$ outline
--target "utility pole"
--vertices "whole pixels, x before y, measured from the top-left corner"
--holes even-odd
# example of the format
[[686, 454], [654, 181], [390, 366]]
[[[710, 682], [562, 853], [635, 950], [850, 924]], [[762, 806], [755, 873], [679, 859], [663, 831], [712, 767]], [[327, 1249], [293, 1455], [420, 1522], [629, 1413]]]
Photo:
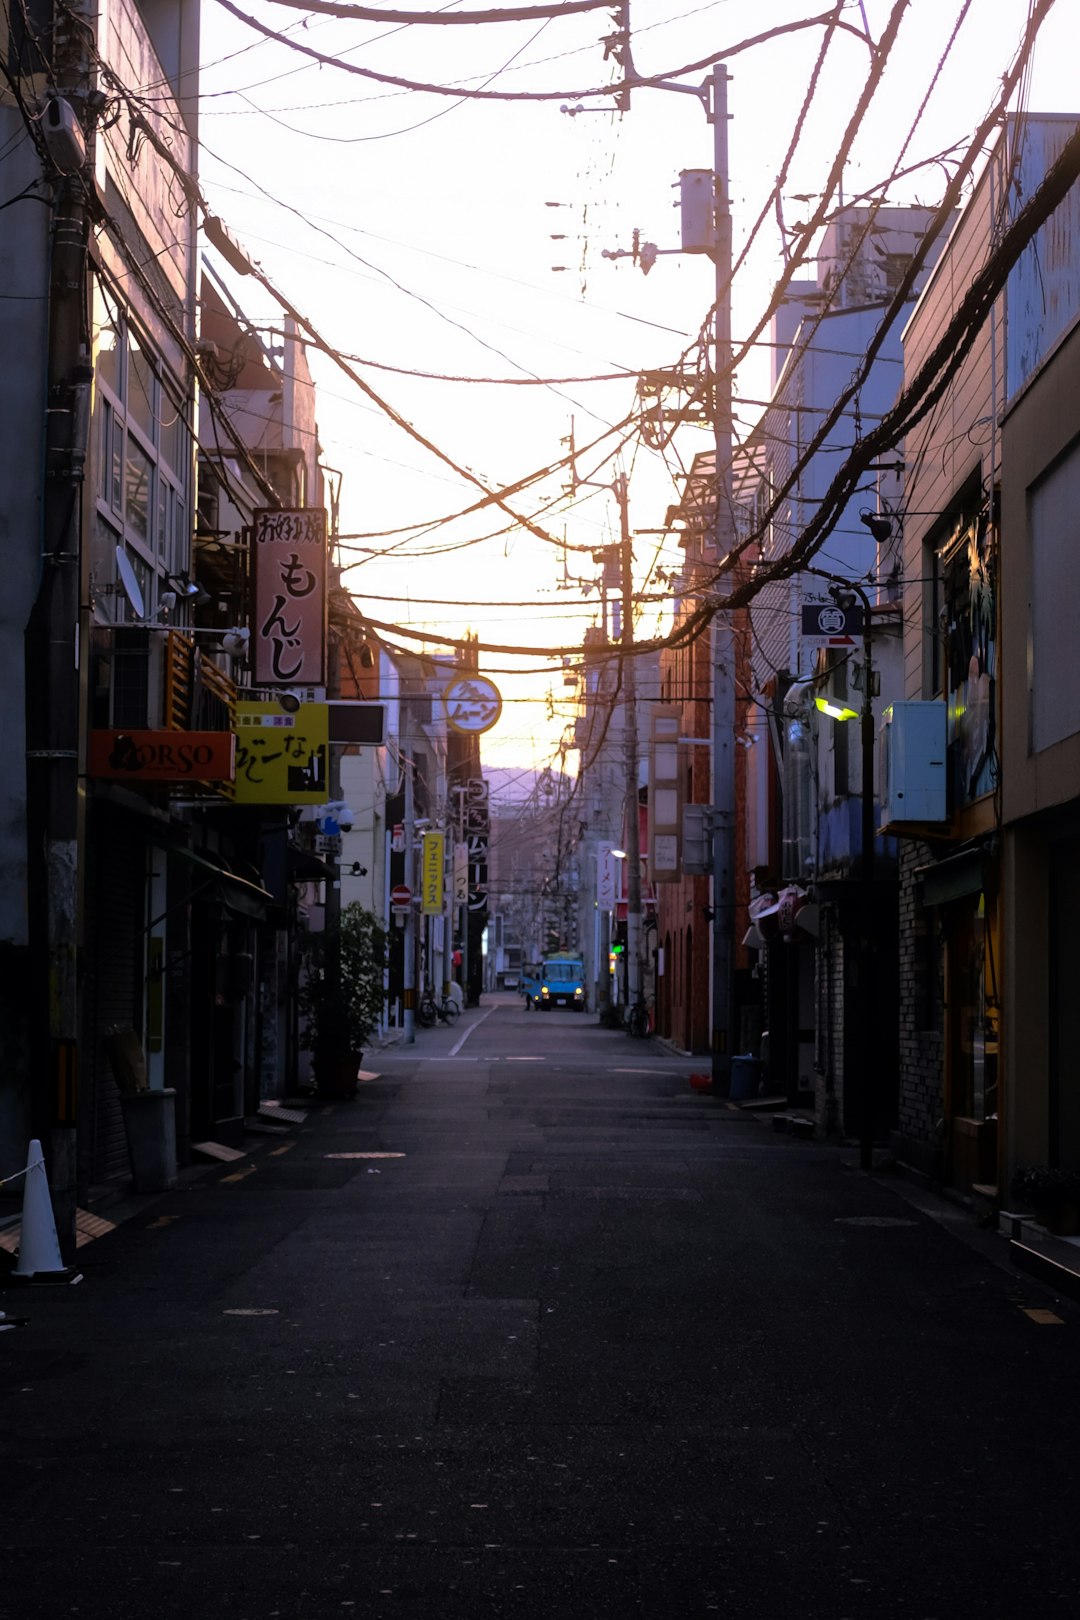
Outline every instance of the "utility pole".
[[627, 1007], [632, 1008], [641, 995], [641, 945], [642, 923], [641, 868], [638, 779], [639, 767], [633, 611], [632, 545], [629, 523], [627, 476], [619, 475], [614, 486], [620, 514], [620, 556], [622, 599], [622, 622], [621, 631], [625, 766], [626, 770], [625, 823], [627, 882]]
[[860, 1007], [861, 1066], [860, 1089], [860, 1169], [866, 1173], [873, 1170], [874, 1109], [873, 1056], [876, 1045], [875, 999], [876, 993], [874, 922], [875, 840], [874, 761], [875, 733], [873, 706], [874, 688], [871, 606], [867, 593], [858, 587], [863, 606], [863, 698], [860, 718], [861, 746], [861, 845], [860, 919], [862, 936], [858, 963]]
[[[712, 985], [712, 1091], [719, 1096], [729, 1094], [734, 1012], [733, 982], [735, 905], [734, 842], [735, 806], [734, 742], [735, 714], [734, 636], [729, 612], [722, 606], [713, 618], [712, 762], [713, 766]], [[714, 239], [715, 293], [712, 417], [714, 430], [715, 500], [713, 531], [716, 564], [720, 565], [733, 549], [730, 286], [732, 269], [732, 235], [728, 156], [727, 68], [719, 62], [712, 72], [709, 112], [714, 142], [715, 235]], [[729, 573], [718, 580], [718, 593], [725, 598], [733, 588]]]
[[402, 730], [401, 747], [404, 776], [404, 839], [404, 882], [411, 894], [405, 914], [403, 949], [403, 1004], [404, 1008], [403, 1039], [407, 1045], [415, 1041], [416, 982], [415, 977], [416, 929], [416, 912], [414, 904], [415, 868], [414, 840], [415, 836], [414, 767], [411, 752], [411, 720], [408, 697], [403, 696], [401, 703]]
[[[618, 5], [612, 52], [622, 69], [626, 87], [620, 94], [619, 107], [625, 111], [633, 85], [698, 96], [713, 130], [713, 226], [711, 252], [715, 273], [715, 293], [711, 416], [714, 433], [714, 493], [713, 530], [714, 562], [719, 567], [733, 550], [731, 366], [730, 290], [732, 271], [732, 237], [728, 153], [727, 68], [717, 62], [710, 77], [697, 87], [663, 79], [638, 80], [632, 60], [628, 3]], [[735, 907], [734, 839], [735, 812], [734, 730], [736, 717], [734, 639], [729, 612], [722, 604], [733, 588], [727, 572], [716, 581], [716, 592], [721, 604], [712, 622], [712, 801], [713, 807], [712, 870], [712, 1091], [719, 1096], [729, 1094], [734, 1014], [733, 980]], [[632, 255], [646, 272], [660, 252], [650, 243], [649, 261], [636, 241]], [[705, 251], [704, 244], [685, 245], [680, 251]], [[605, 256], [615, 258], [625, 256], [617, 251]]]
[[[340, 1043], [348, 1026], [344, 1013], [345, 991], [342, 981], [340, 847], [336, 853], [331, 853], [326, 863], [332, 873], [326, 878], [323, 914], [324, 973], [331, 1001], [340, 1015], [330, 1026], [329, 1034], [334, 1043]], [[326, 694], [328, 702], [341, 697], [341, 636], [330, 628], [327, 634]], [[330, 598], [341, 588], [341, 570], [337, 552], [339, 506], [337, 497], [331, 499], [330, 565], [328, 571]], [[336, 804], [341, 799], [341, 746], [330, 741], [327, 746], [327, 777], [329, 801]], [[340, 1054], [336, 1050], [325, 1055], [334, 1061]]]
[[[88, 217], [85, 170], [58, 178], [52, 210], [44, 477], [39, 588], [25, 631], [27, 886], [31, 1000], [29, 1021], [33, 1132], [47, 1147], [50, 1183], [62, 1256], [70, 1263], [75, 1254], [78, 1014], [77, 956], [81, 922], [80, 853], [83, 813], [79, 776], [80, 717], [79, 642], [81, 543], [84, 477], [88, 445], [92, 367], [89, 348]], [[88, 80], [87, 23], [82, 13], [56, 10], [52, 70], [62, 92], [78, 95]]]

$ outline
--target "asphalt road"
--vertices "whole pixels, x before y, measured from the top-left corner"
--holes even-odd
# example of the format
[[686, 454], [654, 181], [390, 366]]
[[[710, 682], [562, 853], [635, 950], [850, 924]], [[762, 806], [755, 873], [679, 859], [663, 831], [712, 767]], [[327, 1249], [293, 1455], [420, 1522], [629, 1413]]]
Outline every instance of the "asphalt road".
[[733, 1620], [973, 1620], [1080, 1613], [1074, 1472], [1080, 1449], [1078, 1310], [1009, 1269], [994, 1237], [973, 1248], [956, 1216], [854, 1167], [855, 1155], [790, 1139], [688, 1087], [691, 1065], [567, 1010], [532, 1015], [507, 996], [367, 1062], [382, 1073], [353, 1103], [318, 1108], [288, 1137], [263, 1139], [244, 1165], [213, 1169], [139, 1211], [82, 1252], [86, 1281], [73, 1289], [0, 1294], [0, 1308], [32, 1317], [28, 1328], [0, 1335], [0, 1620], [67, 1616], [183, 1620], [408, 1616], [412, 1620], [726, 1615]]

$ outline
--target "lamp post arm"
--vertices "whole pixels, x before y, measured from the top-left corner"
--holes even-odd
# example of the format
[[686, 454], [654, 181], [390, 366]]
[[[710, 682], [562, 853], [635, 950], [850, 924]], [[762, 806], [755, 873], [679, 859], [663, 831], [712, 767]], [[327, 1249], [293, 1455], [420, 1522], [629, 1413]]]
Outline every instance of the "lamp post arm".
[[863, 614], [862, 639], [864, 661], [862, 706], [860, 713], [861, 775], [858, 987], [860, 1039], [859, 1126], [860, 1168], [865, 1172], [872, 1171], [876, 1088], [874, 1083], [875, 1011], [874, 911], [875, 845], [873, 663], [871, 603], [866, 589], [858, 582], [811, 566], [803, 571], [854, 593], [861, 599]]

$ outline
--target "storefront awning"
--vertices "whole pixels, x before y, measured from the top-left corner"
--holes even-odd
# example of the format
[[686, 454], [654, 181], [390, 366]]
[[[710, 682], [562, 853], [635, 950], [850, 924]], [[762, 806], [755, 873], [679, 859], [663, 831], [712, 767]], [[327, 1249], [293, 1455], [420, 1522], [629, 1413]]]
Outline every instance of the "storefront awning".
[[232, 871], [221, 857], [206, 851], [197, 852], [175, 845], [170, 852], [190, 864], [205, 876], [203, 897], [215, 899], [235, 915], [257, 921], [265, 920], [268, 908], [275, 904], [274, 896], [259, 883]]
[[287, 853], [287, 868], [289, 881], [309, 882], [332, 881], [337, 874], [323, 861], [309, 851], [290, 844]]
[[983, 848], [979, 847], [966, 850], [941, 860], [916, 869], [915, 878], [920, 888], [923, 906], [939, 906], [983, 891], [985, 877]]

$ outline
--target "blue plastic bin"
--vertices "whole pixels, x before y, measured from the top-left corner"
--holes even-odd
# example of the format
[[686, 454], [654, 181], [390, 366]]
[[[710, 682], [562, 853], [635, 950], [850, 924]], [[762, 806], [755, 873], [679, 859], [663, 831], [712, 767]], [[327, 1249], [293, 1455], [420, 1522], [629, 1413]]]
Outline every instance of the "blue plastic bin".
[[762, 1061], [750, 1054], [733, 1056], [731, 1062], [730, 1097], [732, 1101], [745, 1101], [755, 1099], [760, 1093], [762, 1074]]

